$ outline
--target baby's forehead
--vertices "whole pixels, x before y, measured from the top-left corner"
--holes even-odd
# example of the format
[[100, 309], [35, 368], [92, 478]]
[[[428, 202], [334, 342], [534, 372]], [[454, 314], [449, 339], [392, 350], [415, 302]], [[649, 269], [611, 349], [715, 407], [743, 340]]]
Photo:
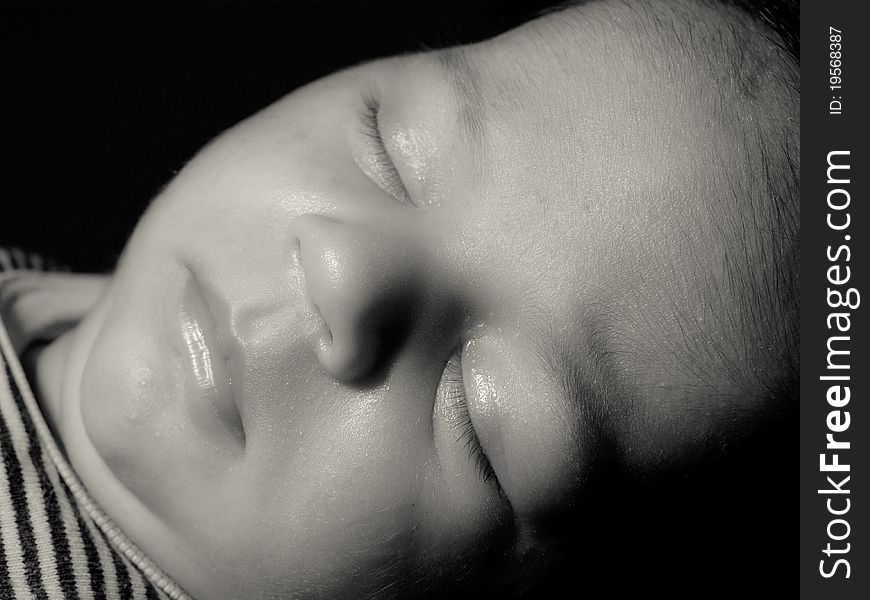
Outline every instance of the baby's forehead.
[[[781, 59], [748, 61], [767, 66], [771, 73], [758, 73], [759, 67], [745, 66], [750, 55], [777, 51], [749, 17], [729, 8], [688, 0], [661, 2], [653, 0], [634, 3], [604, 1], [575, 6], [540, 17], [487, 42], [441, 51], [438, 59], [460, 99], [462, 117], [491, 153], [490, 160], [497, 163], [510, 153], [522, 153], [526, 166], [524, 183], [544, 189], [551, 199], [568, 198], [577, 210], [589, 204], [579, 203], [571, 192], [581, 188], [587, 198], [603, 197], [631, 200], [647, 194], [672, 198], [676, 206], [707, 188], [733, 187], [736, 174], [748, 174], [738, 197], [752, 197], [762, 191], [761, 172], [751, 164], [768, 144], [780, 145], [776, 137], [797, 109], [788, 85], [782, 85]], [[696, 201], [692, 210], [704, 209], [703, 218], [719, 219], [727, 213], [712, 194], [704, 207]]]

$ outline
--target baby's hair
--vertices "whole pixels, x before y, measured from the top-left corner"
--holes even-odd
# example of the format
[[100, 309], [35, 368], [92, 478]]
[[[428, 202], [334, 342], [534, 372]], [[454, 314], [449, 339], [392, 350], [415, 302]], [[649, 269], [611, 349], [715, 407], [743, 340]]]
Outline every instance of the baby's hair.
[[[686, 332], [684, 348], [676, 351], [690, 389], [696, 394], [717, 395], [720, 391], [708, 383], [711, 368], [736, 384], [743, 396], [763, 397], [762, 407], [775, 411], [794, 408], [798, 388], [799, 136], [798, 6], [795, 0], [764, 2], [753, 0], [595, 0], [562, 4], [544, 11], [547, 17], [537, 35], [582, 41], [577, 28], [590, 25], [608, 34], [599, 36], [607, 43], [628, 45], [639, 65], [658, 75], [664, 89], [673, 89], [678, 103], [707, 105], [713, 131], [725, 132], [724, 138], [705, 141], [709, 152], [687, 168], [692, 179], [677, 194], [703, 193], [715, 200], [708, 203], [713, 219], [687, 213], [682, 233], [688, 247], [717, 255], [724, 274], [701, 276], [695, 285], [709, 303], [709, 313], [739, 333], [727, 339], [708, 339], [693, 319], [680, 319], [680, 328]], [[649, 347], [634, 350], [653, 355], [675, 351], [662, 340], [649, 340]], [[567, 72], [572, 68], [570, 53], [554, 54]], [[629, 99], [639, 105], [657, 100], [645, 97]], [[652, 319], [674, 315], [652, 315]]]
[[[725, 294], [735, 302], [722, 305], [742, 333], [742, 339], [729, 341], [730, 348], [715, 348], [716, 357], [726, 362], [732, 380], [742, 380], [744, 391], [765, 397], [767, 407], [775, 411], [795, 409], [798, 384], [799, 298], [799, 49], [797, 3], [793, 0], [762, 2], [755, 0], [727, 0], [723, 2], [692, 0], [681, 10], [682, 1], [668, 3], [683, 22], [681, 29], [671, 21], [666, 25], [651, 15], [654, 2], [634, 2], [635, 9], [651, 13], [647, 19], [668, 34], [684, 52], [703, 54], [718, 89], [711, 91], [718, 116], [738, 132], [737, 165], [723, 165], [718, 184], [736, 208], [719, 230], [726, 253], [723, 257], [727, 271]], [[690, 20], [702, 17], [691, 6], [720, 12], [724, 22], [718, 31], [701, 28]], [[688, 352], [696, 361], [714, 357], [711, 351], [689, 346]], [[685, 35], [695, 29], [712, 37], [699, 43]]]

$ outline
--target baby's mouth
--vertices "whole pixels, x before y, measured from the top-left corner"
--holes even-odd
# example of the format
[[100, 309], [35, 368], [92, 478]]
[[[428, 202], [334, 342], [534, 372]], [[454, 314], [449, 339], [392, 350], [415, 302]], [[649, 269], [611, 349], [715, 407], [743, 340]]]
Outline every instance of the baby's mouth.
[[237, 398], [242, 386], [242, 372], [236, 372], [240, 362], [236, 344], [218, 315], [225, 302], [190, 269], [186, 268], [186, 275], [182, 284], [181, 302], [178, 310], [179, 338], [183, 353], [188, 359], [189, 386], [193, 389], [185, 395], [195, 423], [207, 424], [216, 420], [244, 444], [245, 434]]

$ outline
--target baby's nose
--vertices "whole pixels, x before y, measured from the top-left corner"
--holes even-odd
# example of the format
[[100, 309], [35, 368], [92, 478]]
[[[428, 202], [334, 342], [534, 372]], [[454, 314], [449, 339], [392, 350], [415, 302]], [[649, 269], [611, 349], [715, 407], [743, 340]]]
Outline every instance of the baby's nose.
[[362, 223], [309, 214], [295, 218], [290, 231], [298, 242], [299, 253], [308, 297], [322, 317], [325, 326], [317, 347], [319, 361], [328, 373], [341, 381], [353, 381], [363, 378], [379, 367], [406, 338], [415, 319], [417, 306], [421, 299], [421, 281], [415, 265], [418, 253], [414, 242], [394, 225], [382, 223]]

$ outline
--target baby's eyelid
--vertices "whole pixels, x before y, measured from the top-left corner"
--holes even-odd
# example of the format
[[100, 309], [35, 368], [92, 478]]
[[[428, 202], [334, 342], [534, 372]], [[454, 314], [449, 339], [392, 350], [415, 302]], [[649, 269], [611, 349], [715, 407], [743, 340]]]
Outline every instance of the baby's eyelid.
[[462, 397], [460, 414], [460, 421], [453, 425], [461, 430], [461, 435], [458, 441], [463, 442], [469, 453], [469, 457], [473, 459], [480, 475], [484, 482], [493, 481], [496, 487], [501, 491], [501, 485], [487, 452], [483, 445], [471, 415], [468, 395], [469, 389], [466, 383], [466, 370], [462, 361], [462, 356], [467, 344], [461, 340], [457, 350], [458, 374], [463, 392]]
[[[394, 160], [389, 151], [381, 133], [380, 116], [380, 104], [373, 95], [367, 95], [364, 99], [364, 109], [361, 116], [362, 126], [362, 131], [371, 154], [370, 159], [366, 161], [368, 169], [361, 165], [365, 173], [385, 192], [400, 202], [416, 206], [403, 181]], [[375, 170], [373, 174], [369, 169]]]

